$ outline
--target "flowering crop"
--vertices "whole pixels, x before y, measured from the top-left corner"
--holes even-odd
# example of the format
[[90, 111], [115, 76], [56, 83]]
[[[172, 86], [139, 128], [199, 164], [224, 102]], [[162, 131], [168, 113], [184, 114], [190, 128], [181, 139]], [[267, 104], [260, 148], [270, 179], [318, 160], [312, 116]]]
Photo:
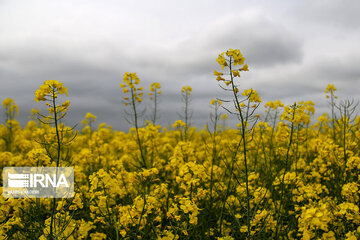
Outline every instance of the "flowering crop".
[[[150, 84], [150, 105], [154, 111], [149, 120], [137, 110], [145, 106], [144, 89], [140, 85], [140, 80], [135, 73], [125, 73], [120, 92], [124, 105], [119, 106], [128, 110], [129, 121], [133, 126], [128, 133], [114, 130], [103, 122], [95, 128], [96, 115], [86, 113], [82, 131], [65, 126], [60, 119], [71, 113], [68, 100], [58, 105], [60, 95], [67, 94], [67, 89], [57, 80], [47, 80], [35, 93], [35, 101], [44, 101], [48, 107], [48, 115], [42, 115], [36, 110], [32, 110], [33, 116], [23, 129], [16, 120], [18, 109], [13, 99], [5, 99], [3, 105], [7, 121], [0, 127], [0, 167], [17, 166], [75, 166], [75, 197], [70, 199], [6, 199], [0, 195], [0, 239], [226, 239], [360, 239], [360, 116], [354, 116], [353, 105], [345, 103], [337, 103], [334, 86], [329, 85], [325, 92], [330, 100], [331, 116], [321, 115], [316, 122], [311, 122], [315, 109], [312, 101], [300, 101], [288, 106], [279, 101], [265, 103], [265, 114], [255, 113], [262, 100], [255, 89], [241, 89], [240, 74], [249, 70], [244, 57], [239, 50], [230, 49], [217, 57], [221, 70], [215, 70], [214, 74], [221, 87], [230, 91], [230, 99], [209, 99], [211, 125], [199, 130], [190, 125], [191, 115], [189, 107], [192, 90], [190, 86], [183, 87], [180, 92], [185, 104], [183, 120], [178, 120], [166, 128], [156, 124], [159, 99], [161, 95], [160, 83]], [[225, 127], [225, 121], [234, 116], [239, 123], [237, 128]]]

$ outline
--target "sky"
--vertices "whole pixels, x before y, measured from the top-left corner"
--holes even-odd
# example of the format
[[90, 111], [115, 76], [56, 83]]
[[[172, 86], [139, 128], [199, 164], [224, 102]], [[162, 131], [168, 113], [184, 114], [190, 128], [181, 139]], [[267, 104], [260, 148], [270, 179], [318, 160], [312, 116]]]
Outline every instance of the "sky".
[[[111, 125], [116, 129], [125, 130], [129, 127], [124, 118], [124, 106], [121, 100], [123, 95], [120, 86], [125, 72], [136, 72], [147, 92], [151, 82], [158, 82], [163, 86], [159, 107], [159, 123], [165, 126], [179, 118], [183, 104], [180, 93], [182, 86], [190, 85], [193, 89], [191, 104], [193, 125], [200, 127], [209, 122], [210, 100], [217, 97], [228, 99], [232, 97], [218, 87], [213, 71], [219, 69], [216, 59], [219, 54], [230, 48], [241, 50], [251, 71], [242, 73], [239, 81], [240, 89], [252, 88], [256, 90], [264, 102], [278, 99], [287, 104], [303, 100], [315, 101], [317, 115], [328, 111], [328, 105], [324, 92], [327, 84], [335, 84], [339, 98], [359, 100], [360, 78], [360, 1], [346, 0], [243, 1], [235, 0], [181, 0], [126, 1], [116, 0], [67, 0], [61, 1], [39, 0], [0, 0], [0, 101], [8, 97], [13, 98], [20, 109], [18, 119], [24, 127], [32, 108], [41, 108], [43, 104], [34, 102], [34, 92], [45, 80], [54, 79], [61, 81], [68, 88], [69, 96], [63, 99], [70, 99], [71, 105], [66, 121], [69, 125], [81, 122], [88, 111], [97, 116], [97, 123], [104, 122]], [[151, 113], [145, 99], [141, 106], [148, 109], [144, 117]], [[5, 121], [3, 110], [0, 114], [0, 123]]]

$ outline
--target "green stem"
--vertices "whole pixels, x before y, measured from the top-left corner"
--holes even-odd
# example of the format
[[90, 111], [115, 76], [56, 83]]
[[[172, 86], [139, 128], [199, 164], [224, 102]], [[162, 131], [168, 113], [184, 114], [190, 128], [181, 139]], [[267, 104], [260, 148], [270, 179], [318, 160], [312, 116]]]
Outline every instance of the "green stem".
[[147, 168], [146, 160], [144, 155], [141, 140], [139, 134], [138, 119], [136, 107], [136, 100], [135, 100], [133, 88], [129, 88], [131, 89], [132, 104], [134, 115], [134, 122], [136, 131], [136, 135], [137, 143], [139, 147], [141, 158], [145, 169], [146, 168]]
[[285, 184], [284, 182], [286, 173], [288, 170], [288, 168], [289, 154], [293, 139], [294, 125], [293, 120], [295, 119], [295, 115], [296, 107], [294, 104], [294, 109], [292, 118], [291, 127], [290, 137], [289, 144], [287, 150], [285, 162], [285, 167], [284, 172], [282, 178], [281, 184], [281, 188], [280, 203], [278, 211], [278, 217], [276, 229], [275, 238], [276, 240], [278, 237], [279, 229], [281, 225], [281, 212], [283, 204], [283, 199], [285, 188]]
[[[57, 152], [56, 167], [58, 168], [60, 164], [61, 150], [61, 145], [59, 132], [58, 125], [58, 118], [57, 113], [55, 97], [56, 99], [55, 90], [53, 87], [52, 94], [52, 99], [54, 115], [54, 121], [56, 133], [57, 143]], [[56, 207], [56, 200], [55, 195], [54, 198], [52, 200], [52, 209], [51, 216], [50, 231], [50, 235], [51, 239], [55, 239], [54, 236], [53, 232], [54, 218]], [[57, 175], [57, 169], [56, 171], [56, 177]]]
[[245, 175], [246, 188], [247, 200], [246, 202], [247, 206], [247, 220], [248, 236], [250, 239], [251, 235], [251, 228], [250, 217], [251, 213], [250, 208], [250, 195], [248, 177], [248, 170], [247, 155], [247, 151], [246, 130], [246, 122], [241, 110], [240, 103], [235, 89], [234, 78], [232, 72], [232, 68], [231, 59], [230, 57], [229, 65], [231, 81], [232, 89], [236, 103], [236, 106], [239, 112], [239, 114], [241, 122], [241, 131], [242, 129], [241, 136], [243, 144], [243, 155], [244, 159]]

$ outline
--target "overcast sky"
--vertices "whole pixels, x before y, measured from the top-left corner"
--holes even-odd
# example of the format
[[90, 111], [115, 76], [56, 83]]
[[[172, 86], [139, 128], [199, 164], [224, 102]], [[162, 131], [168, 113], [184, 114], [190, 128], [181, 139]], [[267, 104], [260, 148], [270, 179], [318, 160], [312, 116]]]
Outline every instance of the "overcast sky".
[[[193, 87], [192, 105], [194, 125], [201, 126], [208, 122], [210, 99], [225, 95], [219, 88], [213, 74], [213, 69], [218, 69], [216, 61], [218, 54], [230, 48], [239, 48], [246, 58], [250, 71], [242, 74], [241, 88], [255, 88], [264, 101], [279, 99], [287, 104], [302, 100], [313, 100], [316, 104], [318, 114], [328, 110], [323, 92], [328, 83], [336, 85], [340, 98], [359, 99], [360, 81], [360, 1], [346, 0], [273, 1], [187, 0], [122, 1], [118, 0], [66, 0], [62, 1], [40, 0], [0, 0], [0, 100], [10, 97], [14, 98], [20, 109], [19, 118], [24, 125], [31, 108], [38, 108], [43, 104], [34, 102], [34, 91], [47, 79], [58, 79], [68, 88], [71, 107], [68, 117], [69, 124], [79, 122], [88, 111], [99, 117], [96, 122], [105, 122], [123, 130], [129, 128], [123, 117], [124, 107], [121, 103], [121, 90], [119, 85], [125, 72], [136, 72], [146, 90], [151, 82], [159, 81], [163, 89], [160, 106], [161, 124], [166, 125], [174, 121], [181, 110], [180, 88], [188, 84]], [[4, 122], [4, 115], [1, 111], [0, 118]]]

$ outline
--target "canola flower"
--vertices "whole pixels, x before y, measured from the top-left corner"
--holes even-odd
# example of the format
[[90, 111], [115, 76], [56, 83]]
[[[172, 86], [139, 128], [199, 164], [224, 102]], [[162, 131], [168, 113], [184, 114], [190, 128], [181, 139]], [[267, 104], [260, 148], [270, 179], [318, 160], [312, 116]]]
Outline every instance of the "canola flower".
[[190, 95], [192, 91], [192, 87], [190, 86], [183, 86], [181, 90], [181, 93], [183, 93], [187, 95]]
[[[48, 111], [49, 115], [47, 116], [37, 113], [40, 117], [38, 119], [42, 124], [48, 126], [43, 128], [44, 131], [38, 137], [38, 141], [46, 151], [47, 155], [51, 160], [53, 166], [60, 167], [62, 162], [64, 159], [63, 154], [64, 146], [69, 144], [74, 138], [68, 140], [65, 136], [72, 133], [71, 128], [65, 126], [60, 122], [66, 115], [70, 105], [70, 101], [66, 100], [61, 104], [57, 103], [58, 96], [65, 94], [68, 96], [67, 88], [62, 85], [64, 84], [56, 80], [46, 80], [35, 92], [35, 102], [45, 101], [45, 105], [48, 106]], [[46, 219], [45, 223], [43, 225], [45, 226], [43, 235], [38, 238], [43, 239], [53, 239], [60, 235], [64, 238], [66, 233], [77, 227], [66, 214], [62, 214], [63, 206], [58, 204], [56, 198], [51, 199], [50, 213], [50, 217]], [[37, 201], [37, 207], [39, 207], [39, 203]], [[52, 124], [54, 128], [50, 128]], [[35, 166], [39, 166], [38, 162]]]
[[[327, 115], [321, 115], [316, 119], [312, 118], [315, 112], [314, 102], [300, 101], [288, 106], [278, 100], [265, 103], [267, 120], [262, 118], [250, 130], [245, 132], [248, 174], [245, 179], [244, 157], [236, 147], [243, 141], [241, 129], [227, 128], [210, 130], [206, 129], [194, 129], [187, 139], [179, 137], [187, 124], [179, 119], [166, 129], [148, 122], [143, 126], [134, 127], [128, 132], [117, 131], [105, 124], [100, 124], [89, 133], [81, 130], [70, 145], [61, 145], [61, 163], [75, 166], [76, 194], [74, 198], [55, 201], [55, 206], [45, 199], [15, 199], [0, 197], [0, 239], [48, 239], [56, 233], [60, 239], [245, 239], [250, 236], [254, 239], [360, 239], [360, 197], [359, 193], [360, 171], [360, 118], [356, 116], [341, 116], [335, 119]], [[54, 166], [55, 144], [47, 149], [37, 141], [39, 136], [47, 135], [49, 142], [54, 142], [54, 126], [47, 124], [37, 124], [33, 118], [22, 128], [14, 117], [13, 121], [12, 148], [6, 146], [9, 130], [5, 124], [0, 125], [0, 166]], [[36, 91], [35, 97], [38, 101], [50, 104], [48, 112], [52, 119], [60, 117], [70, 106], [68, 101], [57, 104], [59, 95], [66, 95], [67, 90], [59, 81], [49, 80]], [[143, 94], [139, 78], [133, 73], [126, 73], [122, 84], [123, 102], [139, 107]], [[238, 50], [229, 50], [219, 56], [218, 61], [225, 68], [235, 65], [238, 72], [249, 70], [244, 58]], [[254, 110], [261, 101], [259, 94], [253, 89], [240, 90], [239, 85], [237, 95], [246, 100], [239, 110], [246, 109]], [[210, 110], [227, 108], [227, 102], [215, 98], [210, 100]], [[5, 111], [17, 112], [14, 101], [8, 99], [2, 103]], [[225, 112], [218, 112], [219, 119], [224, 121], [234, 116]], [[85, 119], [87, 124], [94, 123], [96, 116], [87, 112]], [[192, 87], [185, 87], [181, 94], [191, 97]], [[228, 74], [216, 72], [219, 76], [227, 81]], [[66, 132], [72, 132], [71, 128], [58, 124]], [[154, 84], [152, 93], [160, 89]], [[72, 139], [64, 134], [63, 141]], [[236, 72], [228, 72], [238, 79]], [[32, 114], [41, 114], [35, 109]], [[252, 214], [248, 217], [248, 208]]]
[[[238, 176], [235, 163], [235, 159], [239, 157], [237, 153], [241, 152], [244, 166], [244, 176], [240, 176], [244, 178], [246, 193], [246, 217], [245, 226], [242, 226], [241, 231], [246, 234], [246, 238], [250, 238], [256, 233], [251, 230], [252, 226], [252, 217], [255, 213], [255, 209], [252, 208], [250, 201], [252, 188], [249, 185], [249, 178], [251, 174], [248, 163], [248, 141], [247, 134], [253, 130], [256, 123], [260, 116], [259, 114], [255, 114], [255, 110], [260, 106], [261, 99], [256, 91], [252, 89], [245, 89], [241, 95], [246, 98], [243, 99], [239, 94], [239, 84], [237, 78], [240, 78], [240, 71], [249, 71], [248, 65], [245, 62], [245, 58], [238, 49], [229, 49], [229, 50], [220, 54], [217, 60], [223, 71], [226, 69], [228, 78], [222, 77], [226, 74], [222, 72], [214, 71], [214, 75], [217, 76], [216, 80], [220, 82], [224, 82], [225, 86], [219, 85], [224, 90], [232, 93], [233, 97], [230, 101], [234, 103], [235, 108], [233, 112], [238, 118], [239, 122], [236, 126], [240, 131], [240, 135], [241, 137], [237, 144], [234, 144], [233, 148], [234, 154], [233, 158], [230, 164], [230, 177], [229, 182], [226, 188], [226, 193], [223, 202], [222, 212], [224, 209], [227, 199], [231, 190], [230, 188], [232, 184], [232, 177], [237, 178]], [[220, 223], [219, 230], [221, 234], [224, 231], [223, 226], [223, 220], [224, 216], [223, 212], [220, 216]], [[278, 229], [276, 230], [275, 238], [277, 236]], [[232, 111], [225, 108], [228, 111]]]
[[11, 118], [15, 117], [16, 114], [18, 114], [19, 110], [17, 105], [16, 105], [14, 100], [11, 98], [7, 98], [3, 100], [2, 105], [3, 103], [3, 108], [5, 109], [5, 113]]
[[38, 90], [36, 90], [35, 95], [35, 100], [36, 102], [50, 100], [45, 97], [56, 98], [57, 98], [57, 95], [60, 94], [64, 94], [68, 95], [67, 88], [62, 85], [64, 84], [56, 80], [46, 80], [43, 85], [40, 86]]
[[190, 109], [191, 95], [192, 91], [192, 87], [190, 86], [183, 86], [181, 89], [181, 93], [184, 104], [183, 113], [180, 115], [183, 119], [184, 126], [183, 130], [184, 128], [183, 134], [181, 131], [181, 139], [184, 139], [182, 140], [187, 141], [189, 136], [189, 133], [191, 122], [192, 113]]
[[126, 72], [124, 75], [123, 79], [123, 83], [119, 84], [122, 89], [124, 94], [129, 94], [132, 96], [125, 96], [123, 97], [124, 105], [126, 106], [130, 103], [134, 104], [136, 102], [140, 103], [141, 101], [142, 103], [143, 91], [143, 87], [137, 87], [138, 84], [139, 86], [140, 80], [136, 73], [130, 73]]
[[247, 89], [241, 94], [244, 96], [248, 97], [249, 101], [253, 103], [260, 103], [262, 102], [261, 99], [256, 91], [256, 90], [251, 89]]
[[42, 122], [47, 122], [56, 120], [60, 120], [66, 115], [66, 111], [69, 109], [70, 103], [69, 99], [65, 101], [61, 104], [57, 104], [57, 99], [59, 94], [62, 95], [64, 94], [68, 96], [68, 92], [66, 87], [64, 87], [62, 83], [56, 80], [46, 80], [35, 92], [35, 101], [37, 102], [44, 101], [46, 106], [48, 107], [49, 116], [41, 115], [43, 118]]
[[17, 114], [18, 116], [19, 109], [15, 102], [12, 98], [5, 98], [3, 101], [3, 107], [5, 111], [6, 122], [5, 123], [6, 129], [3, 130], [4, 134], [3, 141], [5, 146], [8, 151], [11, 151], [14, 138], [14, 134], [19, 128], [19, 124], [16, 120]]
[[155, 82], [151, 84], [150, 85], [150, 92], [148, 93], [149, 97], [150, 100], [153, 101], [153, 107], [152, 120], [152, 124], [154, 124], [154, 126], [158, 117], [158, 106], [159, 98], [162, 92], [160, 89], [161, 89], [161, 87], [160, 83], [156, 82]]
[[211, 105], [220, 106], [222, 105], [222, 101], [217, 99], [215, 100], [216, 99], [212, 99], [210, 102]]
[[83, 119], [81, 123], [84, 125], [90, 124], [94, 122], [95, 122], [95, 121], [97, 117], [91, 113], [89, 112], [87, 112], [84, 119]]
[[157, 94], [159, 95], [163, 92], [159, 89], [161, 89], [161, 87], [160, 83], [156, 82], [154, 84], [153, 82], [150, 86], [150, 92], [148, 93], [150, 100], [153, 100], [153, 96], [156, 96]]
[[328, 84], [324, 92], [326, 93], [326, 98], [329, 98], [329, 94], [333, 96], [335, 97], [333, 98], [337, 98], [338, 97], [334, 95], [334, 92], [337, 90], [335, 86], [331, 84]]

